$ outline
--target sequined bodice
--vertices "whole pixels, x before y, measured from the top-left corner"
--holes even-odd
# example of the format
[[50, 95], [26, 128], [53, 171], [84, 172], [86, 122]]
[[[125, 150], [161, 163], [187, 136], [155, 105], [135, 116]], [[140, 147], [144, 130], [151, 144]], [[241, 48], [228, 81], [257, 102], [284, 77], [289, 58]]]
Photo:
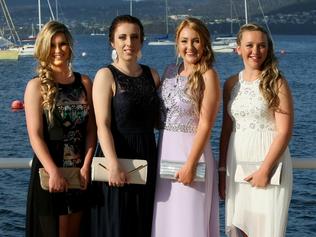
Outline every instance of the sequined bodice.
[[259, 80], [251, 82], [245, 81], [243, 78], [243, 70], [239, 74], [239, 78], [232, 89], [231, 96], [230, 100], [228, 104], [228, 111], [233, 121], [233, 131], [255, 131], [259, 132], [266, 131], [275, 131], [275, 120], [273, 112], [269, 109], [267, 103], [260, 92], [259, 87]]
[[[50, 152], [54, 155], [57, 165], [65, 167], [74, 167], [81, 166], [84, 158], [85, 149], [86, 129], [89, 113], [89, 106], [86, 91], [81, 79], [81, 75], [78, 73], [74, 73], [75, 77], [75, 81], [70, 84], [58, 84], [58, 92], [56, 100], [56, 108], [53, 114], [54, 116], [54, 121], [53, 125], [48, 127], [47, 134], [48, 132]], [[46, 112], [44, 116], [47, 116]]]
[[159, 94], [161, 102], [160, 105], [160, 127], [167, 130], [180, 132], [184, 132], [195, 133], [198, 123], [198, 118], [194, 112], [193, 104], [186, 94], [185, 89], [188, 78], [178, 75], [178, 67], [174, 65], [170, 65], [167, 69], [164, 76]]

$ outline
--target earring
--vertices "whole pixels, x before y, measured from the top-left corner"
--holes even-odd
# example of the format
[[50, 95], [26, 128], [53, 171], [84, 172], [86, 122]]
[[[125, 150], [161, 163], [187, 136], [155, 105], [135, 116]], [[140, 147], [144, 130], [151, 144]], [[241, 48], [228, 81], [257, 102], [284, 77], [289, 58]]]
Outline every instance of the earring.
[[139, 61], [142, 57], [142, 53], [140, 49], [137, 54], [137, 61]]
[[115, 61], [119, 58], [118, 57], [117, 53], [115, 49], [113, 49], [111, 55], [112, 60]]

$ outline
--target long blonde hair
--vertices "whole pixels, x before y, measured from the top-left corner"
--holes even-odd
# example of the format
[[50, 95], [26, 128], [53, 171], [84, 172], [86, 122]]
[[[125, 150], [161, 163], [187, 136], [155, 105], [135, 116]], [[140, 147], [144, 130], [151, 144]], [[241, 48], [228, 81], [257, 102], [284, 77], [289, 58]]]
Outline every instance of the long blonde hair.
[[205, 86], [204, 82], [203, 75], [212, 65], [215, 60], [213, 51], [211, 45], [211, 37], [209, 32], [207, 28], [203, 22], [195, 18], [189, 17], [181, 22], [177, 28], [176, 33], [176, 41], [178, 44], [180, 34], [182, 30], [186, 27], [188, 27], [198, 33], [201, 43], [204, 49], [203, 54], [199, 61], [195, 64], [191, 73], [188, 77], [188, 81], [186, 87], [186, 93], [193, 102], [195, 113], [199, 114], [203, 97], [203, 94]]
[[51, 21], [44, 25], [44, 26], [38, 35], [35, 44], [35, 51], [34, 55], [38, 61], [37, 69], [38, 77], [40, 78], [41, 84], [42, 105], [45, 112], [47, 112], [48, 117], [47, 119], [49, 124], [52, 125], [53, 123], [53, 112], [55, 108], [57, 92], [58, 92], [58, 88], [56, 84], [52, 75], [52, 70], [50, 64], [50, 59], [51, 43], [53, 36], [57, 33], [63, 33], [70, 47], [70, 53], [69, 66], [71, 67], [70, 63], [73, 57], [73, 39], [67, 27], [63, 24], [59, 22], [55, 21]]
[[265, 34], [268, 42], [268, 51], [267, 56], [261, 67], [262, 72], [259, 77], [260, 83], [259, 85], [260, 91], [267, 102], [269, 108], [275, 111], [278, 110], [279, 105], [280, 101], [278, 95], [280, 85], [279, 80], [283, 78], [282, 74], [278, 67], [278, 61], [274, 53], [274, 49], [272, 40], [270, 34], [261, 26], [257, 24], [252, 23], [250, 24], [246, 24], [241, 27], [237, 35], [237, 43], [240, 47], [243, 33], [247, 31], [259, 31]]

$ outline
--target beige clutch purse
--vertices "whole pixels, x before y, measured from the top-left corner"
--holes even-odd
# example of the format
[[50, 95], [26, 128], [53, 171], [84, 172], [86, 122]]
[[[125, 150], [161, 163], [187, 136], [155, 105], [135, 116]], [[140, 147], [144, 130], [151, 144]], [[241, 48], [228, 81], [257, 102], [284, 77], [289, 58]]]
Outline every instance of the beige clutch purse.
[[[129, 183], [134, 184], [146, 184], [147, 176], [147, 165], [148, 165], [146, 160], [132, 159], [118, 159], [120, 164], [122, 168], [127, 174], [127, 178]], [[109, 168], [108, 170], [109, 164], [108, 165], [109, 159], [108, 159], [104, 157], [94, 157], [92, 161], [91, 180], [94, 181], [108, 182], [109, 172]]]
[[[68, 182], [69, 184], [68, 188], [71, 189], [80, 189], [82, 188], [80, 184], [80, 168], [59, 168], [64, 177]], [[39, 170], [40, 184], [43, 190], [48, 190], [49, 186], [48, 184], [49, 182], [49, 176], [45, 169], [44, 168], [40, 168]]]
[[[245, 178], [257, 170], [258, 170], [261, 164], [261, 162], [239, 162], [241, 163], [237, 163], [237, 165], [235, 174], [234, 178], [235, 182], [247, 183], [249, 183], [243, 179]], [[273, 170], [271, 174], [270, 183], [272, 185], [280, 185], [281, 181], [282, 165], [281, 161]]]

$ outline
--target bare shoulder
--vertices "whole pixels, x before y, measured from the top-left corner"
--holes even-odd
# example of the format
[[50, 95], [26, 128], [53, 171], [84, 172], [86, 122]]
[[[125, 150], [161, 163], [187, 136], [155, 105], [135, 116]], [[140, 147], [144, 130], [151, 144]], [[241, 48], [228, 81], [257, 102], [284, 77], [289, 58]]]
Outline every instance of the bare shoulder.
[[106, 67], [99, 69], [96, 74], [94, 80], [94, 81], [99, 80], [97, 81], [101, 80], [99, 81], [106, 79], [108, 79], [105, 81], [114, 81], [114, 79], [112, 73], [110, 69]]
[[87, 86], [91, 87], [92, 83], [91, 79], [86, 75], [82, 74], [81, 77], [82, 82], [85, 86], [86, 88]]
[[216, 70], [212, 68], [209, 68], [203, 75], [203, 77], [205, 81], [206, 82], [210, 80], [219, 80], [219, 78], [218, 74]]
[[231, 76], [225, 81], [224, 86], [224, 90], [228, 91], [232, 91], [231, 90], [235, 84], [238, 80], [238, 75], [236, 74]]
[[31, 91], [33, 93], [39, 93], [40, 91], [41, 82], [39, 77], [35, 77], [37, 78], [34, 78], [28, 81], [26, 88], [26, 91]]

